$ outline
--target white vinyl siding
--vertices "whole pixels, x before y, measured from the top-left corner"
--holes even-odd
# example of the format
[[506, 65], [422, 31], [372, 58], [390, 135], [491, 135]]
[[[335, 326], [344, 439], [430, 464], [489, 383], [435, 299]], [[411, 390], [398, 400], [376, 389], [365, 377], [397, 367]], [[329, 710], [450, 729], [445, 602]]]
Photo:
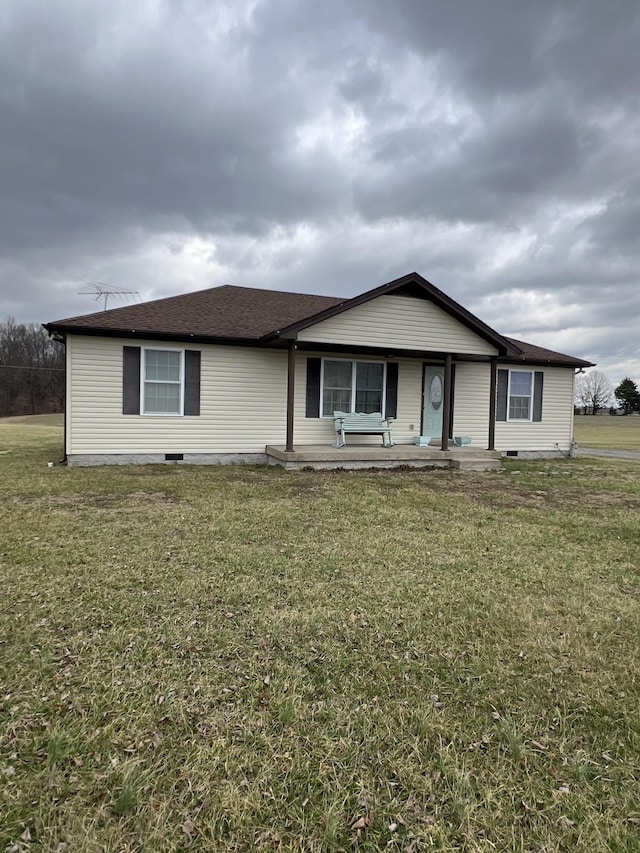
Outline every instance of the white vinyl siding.
[[68, 357], [71, 368], [68, 392], [67, 454], [211, 453], [263, 453], [266, 444], [284, 444], [286, 424], [286, 352], [246, 347], [193, 345], [188, 348], [201, 350], [201, 416], [194, 418], [122, 415], [123, 346], [159, 347], [158, 342], [70, 335], [67, 339]]
[[[192, 418], [122, 415], [123, 345], [132, 346], [131, 340], [69, 335], [67, 339], [67, 454], [214, 453], [263, 453], [266, 444], [284, 445], [286, 433], [287, 352], [246, 347], [204, 345], [188, 347], [201, 350], [201, 416]], [[504, 422], [496, 423], [496, 447], [501, 450], [537, 450], [556, 451], [556, 441], [564, 451], [571, 445], [573, 418], [573, 368], [544, 368], [542, 423]], [[471, 435], [474, 447], [486, 448], [488, 438], [490, 365], [486, 363], [457, 362], [455, 372], [454, 435]], [[410, 444], [420, 431], [423, 372], [422, 359], [399, 359], [397, 415], [393, 425], [394, 442]], [[296, 355], [294, 445], [333, 444], [335, 436], [332, 418], [306, 418], [306, 386], [307, 354], [299, 351]], [[352, 436], [348, 443], [380, 444], [380, 437]], [[157, 348], [153, 341], [135, 341], [135, 345]], [[329, 349], [313, 357], [337, 358]], [[523, 365], [510, 365], [513, 370], [521, 370]]]
[[[216, 453], [263, 453], [267, 444], [284, 445], [286, 437], [287, 354], [283, 351], [216, 345], [188, 346], [201, 351], [201, 415], [197, 418], [156, 418], [122, 414], [122, 346], [136, 345], [153, 347], [153, 342], [68, 335], [67, 341], [68, 375], [67, 454]], [[420, 360], [400, 360], [397, 417], [393, 425], [394, 440], [411, 444], [420, 427], [422, 364]], [[332, 418], [306, 418], [306, 353], [298, 352], [296, 362], [294, 444], [333, 444], [335, 437]], [[352, 436], [349, 443], [379, 443], [379, 437]], [[336, 358], [330, 351], [316, 356]]]
[[454, 407], [452, 436], [468, 436], [472, 438], [472, 446], [484, 449], [488, 448], [488, 438], [490, 403], [490, 365], [486, 363], [457, 363], [455, 367]]
[[[534, 450], [557, 451], [556, 441], [564, 452], [569, 450], [573, 436], [573, 390], [574, 373], [573, 368], [542, 367], [532, 367], [533, 371], [543, 370], [544, 376], [541, 422], [509, 421], [496, 423], [496, 448], [502, 450]], [[507, 367], [513, 370], [522, 370], [522, 365], [500, 365], [501, 369]]]
[[[541, 422], [521, 421], [497, 421], [496, 426], [496, 449], [502, 450], [557, 452], [556, 441], [564, 452], [568, 451], [573, 435], [573, 368], [541, 367], [532, 367], [533, 372], [543, 370], [544, 381]], [[488, 439], [490, 370], [488, 364], [457, 363], [455, 378], [454, 421], [453, 435], [470, 435], [473, 439], [473, 446], [486, 448]], [[522, 370], [522, 365], [500, 365], [500, 369]]]
[[350, 309], [301, 331], [298, 336], [299, 341], [311, 341], [320, 343], [371, 346], [383, 345], [391, 350], [396, 349], [473, 354], [494, 355], [498, 353], [492, 345], [428, 300], [416, 298], [384, 295]]

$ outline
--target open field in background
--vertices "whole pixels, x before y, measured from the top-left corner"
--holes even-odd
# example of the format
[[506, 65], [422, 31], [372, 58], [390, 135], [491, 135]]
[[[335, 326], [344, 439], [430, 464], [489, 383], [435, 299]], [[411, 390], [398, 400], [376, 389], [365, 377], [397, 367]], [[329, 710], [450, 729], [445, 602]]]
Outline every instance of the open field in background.
[[575, 415], [574, 420], [574, 436], [579, 446], [603, 449], [614, 449], [640, 451], [640, 415], [619, 416], [599, 415]]
[[0, 539], [0, 850], [65, 851], [427, 851], [637, 851], [640, 834], [640, 659], [637, 634], [640, 621], [640, 462], [602, 459], [506, 463], [502, 473], [412, 472], [296, 473], [256, 468], [119, 467], [86, 469], [46, 468], [61, 452], [61, 428], [37, 421], [0, 423], [2, 532]]
[[21, 424], [32, 426], [47, 426], [55, 427], [63, 425], [63, 415], [60, 413], [48, 414], [9, 417], [0, 418], [0, 424], [14, 425]]

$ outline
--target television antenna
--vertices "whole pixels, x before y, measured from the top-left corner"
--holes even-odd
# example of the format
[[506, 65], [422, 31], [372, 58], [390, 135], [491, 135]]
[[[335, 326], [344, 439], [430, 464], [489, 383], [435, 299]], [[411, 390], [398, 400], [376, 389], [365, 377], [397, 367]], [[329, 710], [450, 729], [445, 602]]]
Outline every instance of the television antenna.
[[126, 290], [115, 286], [110, 286], [102, 282], [90, 282], [81, 290], [77, 292], [81, 295], [89, 295], [93, 297], [95, 301], [104, 300], [103, 310], [107, 310], [109, 298], [116, 296], [124, 300], [125, 297], [130, 296], [137, 297], [138, 301], [141, 301], [139, 291]]

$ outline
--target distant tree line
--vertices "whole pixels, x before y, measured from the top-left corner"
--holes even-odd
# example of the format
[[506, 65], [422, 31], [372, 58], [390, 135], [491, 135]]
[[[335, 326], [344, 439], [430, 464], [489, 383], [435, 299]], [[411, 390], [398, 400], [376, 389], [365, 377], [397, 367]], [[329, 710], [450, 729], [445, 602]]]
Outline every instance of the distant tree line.
[[51, 339], [39, 324], [21, 324], [10, 318], [0, 324], [0, 416], [8, 416], [59, 412], [64, 409], [64, 346]]
[[[575, 408], [578, 413], [595, 415], [608, 410], [612, 414], [618, 414], [627, 415], [640, 412], [640, 392], [636, 383], [630, 377], [625, 377], [614, 390], [605, 374], [593, 369], [588, 373], [578, 375], [575, 386]], [[617, 407], [611, 404], [615, 400]]]

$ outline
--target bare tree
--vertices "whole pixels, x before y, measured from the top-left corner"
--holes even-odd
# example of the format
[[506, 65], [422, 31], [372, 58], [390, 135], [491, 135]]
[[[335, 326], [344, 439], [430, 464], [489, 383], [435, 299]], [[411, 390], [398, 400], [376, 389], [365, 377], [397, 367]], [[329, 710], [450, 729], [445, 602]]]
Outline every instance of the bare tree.
[[44, 329], [36, 324], [19, 324], [12, 317], [0, 324], [0, 416], [53, 412], [62, 410], [64, 393], [64, 349], [60, 344], [50, 339]]
[[612, 399], [613, 391], [611, 384], [606, 376], [601, 371], [593, 370], [586, 374], [578, 376], [576, 380], [575, 391], [576, 403], [584, 409], [585, 414], [588, 412], [594, 415], [599, 411], [607, 407]]

